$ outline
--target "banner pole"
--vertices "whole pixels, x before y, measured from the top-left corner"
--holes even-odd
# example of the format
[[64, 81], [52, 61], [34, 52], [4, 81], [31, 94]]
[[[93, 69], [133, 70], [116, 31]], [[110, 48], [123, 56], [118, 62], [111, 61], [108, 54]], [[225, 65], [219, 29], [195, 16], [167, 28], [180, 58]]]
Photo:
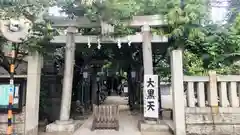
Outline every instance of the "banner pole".
[[12, 135], [13, 133], [12, 119], [13, 115], [13, 110], [12, 112], [13, 104], [13, 100], [14, 96], [13, 98], [14, 90], [14, 80], [15, 64], [15, 49], [14, 45], [17, 45], [15, 44], [11, 46], [11, 57], [10, 72], [10, 80], [9, 85], [10, 83], [9, 93], [9, 97], [8, 112], [8, 122], [7, 135]]

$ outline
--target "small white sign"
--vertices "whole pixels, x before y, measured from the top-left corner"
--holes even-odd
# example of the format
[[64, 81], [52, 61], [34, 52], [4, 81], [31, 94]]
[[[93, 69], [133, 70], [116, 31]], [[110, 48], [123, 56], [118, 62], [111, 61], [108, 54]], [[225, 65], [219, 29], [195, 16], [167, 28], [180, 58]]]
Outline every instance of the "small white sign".
[[144, 75], [144, 87], [143, 91], [144, 99], [144, 117], [149, 118], [158, 118], [159, 111], [158, 94], [158, 75]]
[[124, 93], [128, 93], [128, 87], [124, 87]]
[[18, 97], [19, 95], [19, 86], [15, 86], [14, 97]]
[[14, 98], [13, 103], [14, 104], [18, 104], [19, 100], [18, 98]]

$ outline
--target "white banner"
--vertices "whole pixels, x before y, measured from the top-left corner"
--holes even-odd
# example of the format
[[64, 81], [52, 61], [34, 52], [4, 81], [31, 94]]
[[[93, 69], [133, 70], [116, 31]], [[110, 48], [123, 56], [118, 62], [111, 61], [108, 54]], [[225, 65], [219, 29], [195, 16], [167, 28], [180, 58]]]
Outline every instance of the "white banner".
[[158, 94], [158, 75], [144, 75], [144, 88], [143, 92], [144, 100], [144, 117], [149, 118], [158, 118], [159, 111]]

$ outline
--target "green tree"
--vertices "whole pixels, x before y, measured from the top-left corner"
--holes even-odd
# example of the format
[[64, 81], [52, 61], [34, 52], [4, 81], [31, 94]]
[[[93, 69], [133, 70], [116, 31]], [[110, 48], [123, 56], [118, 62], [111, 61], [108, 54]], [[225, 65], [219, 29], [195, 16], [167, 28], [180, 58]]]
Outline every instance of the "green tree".
[[[63, 11], [72, 16], [88, 16], [92, 21], [103, 20], [115, 25], [115, 35], [118, 36], [129, 34], [133, 34], [138, 31], [135, 29], [126, 28], [121, 22], [131, 19], [134, 15], [147, 15], [158, 14], [165, 17], [167, 23], [164, 27], [153, 29], [152, 32], [158, 34], [163, 34], [169, 36], [169, 42], [168, 46], [171, 48], [180, 48], [187, 51], [184, 52], [186, 73], [193, 74], [203, 74], [208, 70], [217, 70], [221, 73], [230, 73], [232, 68], [226, 68], [232, 66], [235, 60], [231, 56], [237, 56], [238, 46], [238, 33], [237, 25], [238, 19], [234, 19], [234, 25], [227, 26], [227, 25], [222, 26], [212, 23], [209, 14], [210, 5], [208, 0], [184, 0], [184, 4], [179, 0], [148, 0], [150, 1], [142, 0], [109, 0], [105, 1], [97, 1], [90, 4], [82, 1], [77, 1], [59, 4], [63, 7]], [[167, 59], [168, 53], [159, 53], [155, 50], [154, 54], [156, 59], [154, 65], [159, 66], [158, 69], [164, 68], [159, 63], [165, 61], [165, 64], [169, 62]], [[82, 29], [83, 33], [87, 33], [87, 31], [95, 31], [95, 34], [100, 34], [99, 30], [94, 28], [90, 30]], [[112, 55], [115, 53], [116, 57], [121, 54], [111, 51]], [[141, 52], [139, 47], [135, 52]], [[122, 53], [127, 53], [127, 49]], [[195, 61], [191, 60], [195, 58]], [[197, 66], [190, 66], [195, 65]]]
[[4, 53], [4, 49], [8, 48], [9, 49], [12, 44], [14, 48], [16, 51], [16, 55], [14, 56], [18, 56], [14, 60], [18, 65], [28, 53], [28, 52], [37, 51], [43, 54], [47, 52], [50, 48], [49, 47], [50, 41], [53, 37], [58, 32], [51, 27], [51, 23], [46, 20], [43, 19], [44, 13], [46, 13], [48, 7], [52, 5], [54, 1], [44, 1], [40, 0], [42, 1], [35, 1], [32, 3], [23, 4], [15, 3], [12, 4], [7, 6], [1, 5], [0, 14], [1, 20], [16, 19], [20, 17], [24, 17], [31, 21], [33, 25], [26, 40], [25, 39], [22, 43], [14, 44], [13, 44], [6, 39], [1, 34], [0, 39], [0, 44], [1, 42], [0, 49], [0, 64], [5, 70], [9, 72], [9, 58]]
[[[72, 3], [61, 3], [60, 5], [67, 14], [77, 16], [87, 16], [94, 21], [98, 20], [102, 20], [112, 24], [115, 28], [115, 36], [119, 36], [129, 34], [133, 34], [138, 31], [135, 29], [126, 28], [122, 23], [123, 21], [130, 20], [133, 16], [138, 15], [152, 15], [158, 14], [164, 16], [167, 20], [167, 25], [160, 29], [153, 29], [153, 32], [159, 34], [164, 34], [169, 36], [170, 42], [169, 46], [185, 48], [188, 42], [197, 38], [200, 40], [204, 40], [204, 34], [202, 31], [202, 27], [205, 22], [208, 10], [207, 3], [208, 1], [195, 0], [195, 1], [190, 0], [186, 0], [182, 10], [180, 0], [161, 0], [163, 1], [155, 0], [108, 0], [106, 1], [97, 1], [90, 4], [86, 4], [80, 1], [75, 1]], [[154, 54], [156, 60], [154, 64], [159, 66], [158, 62], [166, 58], [167, 53], [160, 54], [156, 51]], [[127, 51], [132, 48], [128, 48], [128, 49], [121, 53], [127, 54]], [[116, 52], [113, 53], [117, 56], [113, 58], [119, 57], [117, 55], [122, 56]], [[138, 48], [135, 52], [141, 52], [140, 49], [142, 48]], [[138, 59], [142, 60], [141, 59], [138, 54]], [[99, 32], [94, 34], [100, 34]], [[142, 65], [139, 62], [138, 65]]]
[[229, 23], [235, 22], [234, 21], [236, 18], [240, 10], [240, 1], [238, 0], [229, 0], [229, 3], [227, 8], [228, 12], [228, 15], [226, 19]]

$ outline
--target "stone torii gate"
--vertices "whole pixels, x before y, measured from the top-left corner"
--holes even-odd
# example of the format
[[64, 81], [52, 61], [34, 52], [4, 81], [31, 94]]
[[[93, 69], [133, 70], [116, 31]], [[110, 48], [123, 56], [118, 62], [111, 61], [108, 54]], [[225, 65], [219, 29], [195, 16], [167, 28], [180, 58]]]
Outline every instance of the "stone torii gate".
[[[59, 36], [55, 37], [52, 43], [66, 43], [66, 50], [64, 78], [63, 91], [61, 110], [61, 115], [60, 120], [55, 123], [57, 126], [55, 127], [64, 127], [68, 125], [73, 125], [73, 121], [69, 120], [70, 111], [71, 95], [72, 88], [71, 83], [73, 71], [75, 43], [87, 43], [88, 37], [80, 36], [76, 35], [76, 28], [84, 28], [100, 27], [106, 24], [99, 22], [92, 23], [87, 19], [78, 18], [75, 20], [63, 20], [63, 18], [52, 18], [48, 18], [53, 21], [56, 27], [67, 27], [67, 36]], [[28, 58], [28, 85], [26, 109], [26, 119], [25, 134], [36, 134], [36, 128], [38, 120], [37, 116], [38, 108], [39, 95], [40, 83], [40, 77], [42, 61], [41, 56], [36, 55]], [[142, 17], [134, 17], [132, 21], [130, 21], [129, 26], [132, 27], [142, 27], [142, 35], [131, 35], [130, 38], [131, 42], [143, 43], [143, 52], [144, 74], [153, 74], [152, 57], [151, 43], [158, 42], [168, 42], [163, 37], [159, 36], [151, 35], [150, 30], [150, 26], [160, 26], [164, 24], [162, 18], [158, 16], [146, 16]], [[183, 93], [180, 92], [183, 91], [182, 86], [175, 84], [173, 80], [182, 80], [183, 75], [181, 74], [179, 75], [177, 71], [182, 72], [182, 63], [181, 58], [182, 56], [181, 51], [177, 50], [172, 52], [172, 56], [171, 61], [173, 67], [177, 67], [176, 69], [172, 68], [172, 75], [173, 87], [178, 88], [178, 92], [173, 95], [183, 96]], [[182, 105], [181, 98], [177, 98], [174, 96], [174, 102]], [[95, 43], [99, 42], [95, 35], [91, 37], [91, 42]], [[182, 125], [185, 123], [179, 123], [180, 127], [175, 125], [175, 129], [179, 129], [183, 130], [185, 127]], [[129, 42], [129, 38], [123, 37], [121, 43]], [[116, 39], [112, 39], [108, 40], [101, 39], [102, 41], [109, 42], [115, 42]], [[184, 118], [180, 118], [175, 115], [175, 121], [180, 121]], [[177, 132], [177, 135], [184, 135], [180, 133], [182, 132]], [[106, 27], [102, 27], [103, 33]], [[181, 109], [181, 111], [177, 113], [185, 113]], [[175, 104], [173, 108], [178, 108]], [[68, 62], [71, 66], [66, 65]], [[61, 128], [56, 129], [61, 131]], [[74, 128], [70, 129], [74, 131]]]
[[122, 43], [142, 43], [143, 59], [144, 70], [144, 74], [153, 74], [152, 55], [152, 43], [161, 43], [169, 41], [166, 37], [158, 35], [152, 35], [149, 27], [160, 27], [164, 25], [164, 22], [161, 16], [157, 15], [152, 15], [150, 16], [136, 16], [130, 21], [125, 23], [130, 27], [141, 27], [142, 33], [135, 35], [129, 35], [125, 37], [118, 38], [110, 37], [100, 37], [95, 35], [91, 36], [83, 36], [78, 33], [77, 28], [88, 28], [101, 27], [103, 35], [107, 33], [110, 33], [114, 31], [113, 27], [103, 22], [97, 22], [93, 23], [86, 18], [85, 17], [72, 19], [68, 19], [61, 17], [55, 17], [51, 16], [46, 18], [53, 22], [53, 27], [67, 27], [67, 32], [66, 36], [64, 35], [56, 36], [51, 42], [55, 44], [66, 43], [65, 52], [64, 80], [63, 82], [62, 99], [61, 106], [60, 119], [53, 123], [47, 126], [47, 132], [64, 131], [74, 132], [78, 126], [78, 123], [70, 119], [70, 113], [72, 90], [72, 85], [73, 73], [75, 49], [76, 48], [75, 44], [78, 43], [84, 44], [88, 44], [90, 38], [90, 43], [97, 43], [101, 42], [102, 44], [107, 43], [116, 43], [119, 41]]
[[[73, 20], [62, 18], [55, 17], [51, 17], [47, 18], [53, 22], [55, 27], [67, 27], [67, 35], [63, 35], [57, 36], [51, 41], [54, 44], [59, 44], [66, 43], [65, 64], [64, 78], [60, 118], [59, 120], [47, 126], [47, 132], [61, 131], [65, 131], [74, 132], [79, 125], [79, 122], [77, 121], [70, 120], [70, 110], [72, 87], [73, 71], [74, 61], [75, 43], [87, 44], [91, 38], [91, 43], [98, 43], [99, 41], [104, 44], [105, 43], [118, 43], [115, 41], [119, 40], [123, 43], [129, 43], [127, 42], [138, 43], [142, 43], [143, 47], [143, 52], [144, 74], [153, 74], [152, 57], [152, 50], [151, 43], [157, 43], [166, 42], [168, 41], [166, 37], [157, 35], [152, 35], [150, 31], [150, 27], [155, 27], [165, 25], [161, 17], [154, 15], [156, 16], [136, 16], [128, 23], [129, 27], [141, 27], [143, 31], [139, 34], [135, 35], [129, 35], [125, 37], [118, 38], [91, 36], [83, 36], [77, 33], [77, 28], [84, 28], [101, 27], [103, 34], [113, 30], [112, 27], [105, 23], [97, 22], [93, 23], [86, 19], [82, 18], [78, 18]], [[36, 55], [28, 57], [28, 66], [26, 104], [25, 129], [24, 131], [26, 135], [37, 134], [38, 128], [39, 95], [40, 91], [40, 79], [42, 63], [43, 61], [41, 56], [36, 54]], [[174, 126], [176, 135], [184, 135], [185, 131], [184, 114], [184, 103], [182, 99], [184, 98], [183, 90], [183, 86], [176, 82], [183, 81], [182, 66], [182, 51], [176, 50], [171, 53], [171, 60], [173, 95], [173, 103], [178, 103], [173, 105], [174, 115]]]

